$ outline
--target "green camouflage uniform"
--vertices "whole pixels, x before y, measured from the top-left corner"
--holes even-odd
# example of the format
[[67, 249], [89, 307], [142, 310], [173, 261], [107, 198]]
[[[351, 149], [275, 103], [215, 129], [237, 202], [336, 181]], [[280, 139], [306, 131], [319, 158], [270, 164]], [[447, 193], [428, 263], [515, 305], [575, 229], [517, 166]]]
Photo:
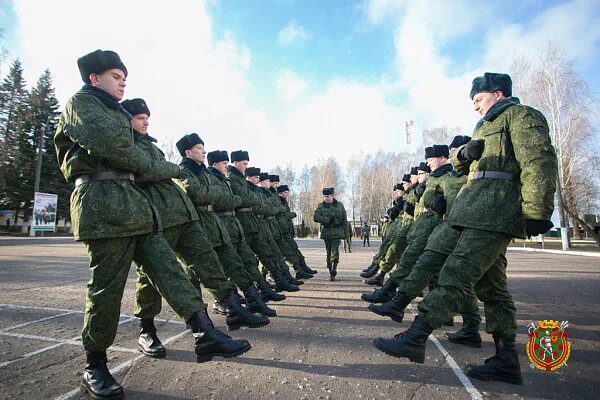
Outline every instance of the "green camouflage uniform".
[[344, 252], [351, 252], [353, 231], [351, 224], [348, 221], [346, 228], [346, 235], [344, 239], [343, 248], [344, 246]]
[[314, 215], [314, 222], [321, 223], [320, 232], [320, 236], [325, 242], [327, 255], [326, 260], [328, 265], [335, 262], [339, 262], [339, 248], [340, 242], [345, 236], [347, 217], [345, 209], [342, 203], [334, 199], [331, 204], [323, 202], [318, 205]]
[[293, 219], [296, 218], [297, 214], [291, 211], [288, 202], [284, 197], [278, 196], [279, 200], [285, 211], [277, 216], [281, 232], [284, 238], [288, 244], [295, 252], [297, 257], [300, 264], [306, 265], [304, 256], [300, 250], [297, 243], [294, 239], [295, 233], [293, 223]]
[[[120, 307], [123, 293], [132, 261], [142, 264], [144, 272], [150, 277], [160, 293], [179, 316], [187, 322], [195, 312], [206, 308], [197, 290], [186, 276], [175, 255], [159, 231], [161, 227], [160, 220], [147, 195], [130, 180], [118, 179], [87, 182], [75, 187], [71, 197], [71, 220], [75, 239], [85, 243], [90, 259], [90, 279], [88, 283], [82, 335], [82, 342], [86, 351], [98, 352], [105, 351], [114, 341], [120, 316]], [[179, 176], [180, 172], [177, 166], [168, 162], [151, 159], [145, 152], [135, 147], [130, 123], [116, 101], [110, 107], [93, 95], [82, 90], [68, 100], [62, 113], [54, 139], [59, 165], [66, 179], [70, 182], [83, 175], [116, 170], [168, 179]]]
[[279, 221], [280, 216], [283, 216], [287, 211], [280, 201], [276, 189], [270, 189], [260, 188], [266, 203], [271, 207], [265, 214], [265, 219], [276, 243], [285, 261], [296, 268], [299, 264], [298, 253], [285, 237]]
[[[150, 199], [161, 218], [163, 226], [163, 235], [182, 262], [192, 282], [200, 292], [202, 283], [216, 300], [220, 300], [235, 289], [235, 285], [229, 281], [208, 237], [205, 228], [209, 226], [204, 218], [199, 221], [199, 217], [191, 200], [176, 183], [169, 179], [158, 180], [146, 175], [136, 176], [138, 184]], [[136, 301], [133, 314], [142, 319], [152, 319], [161, 312], [161, 295], [152, 284], [151, 279], [143, 272], [144, 264], [138, 263], [138, 277], [136, 285]], [[151, 138], [147, 135], [140, 135], [134, 131], [134, 141], [136, 148], [144, 151], [152, 160], [161, 161], [165, 159], [163, 152], [151, 142]]]
[[506, 285], [506, 264], [496, 260], [504, 255], [507, 247], [513, 237], [525, 238], [525, 219], [549, 220], [553, 212], [555, 184], [557, 176], [557, 158], [550, 139], [548, 125], [543, 115], [533, 108], [519, 104], [518, 99], [512, 97], [500, 101], [491, 108], [477, 125], [473, 138], [484, 140], [485, 147], [480, 160], [471, 162], [470, 168], [471, 174], [481, 171], [494, 171], [510, 174], [513, 179], [476, 179], [472, 174], [460, 191], [449, 213], [448, 224], [462, 230], [456, 246], [442, 268], [436, 289], [418, 305], [424, 320], [435, 329], [455, 315], [467, 295], [468, 290], [473, 287], [478, 298], [484, 302], [486, 317], [486, 331], [502, 338], [514, 338], [516, 334], [516, 310]]

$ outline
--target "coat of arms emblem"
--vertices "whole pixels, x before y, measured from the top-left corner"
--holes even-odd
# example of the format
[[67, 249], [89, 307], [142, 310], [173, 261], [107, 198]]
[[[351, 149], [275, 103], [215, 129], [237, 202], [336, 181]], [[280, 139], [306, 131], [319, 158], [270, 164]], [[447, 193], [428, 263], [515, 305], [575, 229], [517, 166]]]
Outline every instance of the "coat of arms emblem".
[[571, 344], [567, 339], [567, 333], [565, 330], [568, 326], [568, 321], [564, 321], [560, 322], [552, 320], [538, 321], [538, 326], [533, 322], [528, 325], [528, 330], [529, 340], [526, 346], [526, 350], [528, 357], [531, 362], [530, 367], [546, 371], [552, 371], [567, 365], [566, 362], [570, 356]]

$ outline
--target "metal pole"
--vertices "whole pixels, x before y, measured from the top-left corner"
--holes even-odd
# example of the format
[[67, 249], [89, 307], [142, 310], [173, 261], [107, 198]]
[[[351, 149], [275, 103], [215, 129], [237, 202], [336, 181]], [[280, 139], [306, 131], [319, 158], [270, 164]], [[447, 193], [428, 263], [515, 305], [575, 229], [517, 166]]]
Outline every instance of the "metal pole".
[[[35, 193], [39, 191], [40, 181], [41, 175], [41, 171], [43, 156], [43, 140], [45, 132], [45, 124], [41, 124], [41, 125], [37, 139], [37, 145], [38, 149], [36, 165], [34, 185], [34, 203], [35, 201]], [[32, 209], [31, 222], [31, 226], [33, 226], [34, 216], [34, 212], [35, 203]], [[32, 229], [30, 229], [30, 236], [35, 238], [36, 232]]]

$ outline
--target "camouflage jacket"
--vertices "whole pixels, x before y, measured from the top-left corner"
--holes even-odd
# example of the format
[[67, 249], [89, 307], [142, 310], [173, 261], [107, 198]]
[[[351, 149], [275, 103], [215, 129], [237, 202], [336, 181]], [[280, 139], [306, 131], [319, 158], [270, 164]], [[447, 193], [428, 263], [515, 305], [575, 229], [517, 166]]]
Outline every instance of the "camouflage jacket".
[[[190, 199], [174, 181], [170, 179], [154, 180], [154, 177], [147, 174], [140, 176], [136, 175], [136, 183], [142, 188], [149, 198], [160, 216], [163, 228], [165, 229], [193, 221], [198, 220], [198, 216]], [[156, 161], [165, 160], [164, 153], [155, 145], [151, 141], [152, 139], [147, 135], [141, 135], [134, 131], [134, 142], [136, 147], [144, 151], [151, 159]]]
[[298, 215], [290, 209], [288, 201], [284, 197], [278, 196], [280, 202], [284, 208], [285, 212], [281, 214], [277, 217], [279, 224], [282, 233], [290, 235], [293, 238], [295, 234], [293, 223], [293, 219]]
[[277, 198], [278, 196], [274, 194], [267, 189], [260, 187], [261, 194], [263, 198], [263, 204], [261, 207], [263, 216], [275, 240], [279, 240], [282, 239], [282, 234], [277, 217], [285, 212], [280, 202]]
[[345, 234], [347, 221], [347, 217], [345, 209], [342, 203], [334, 199], [334, 201], [330, 204], [323, 202], [319, 204], [314, 214], [314, 222], [320, 223], [321, 238], [325, 240], [336, 239], [345, 239]]
[[236, 216], [240, 222], [243, 228], [245, 233], [258, 233], [260, 229], [259, 221], [256, 215], [252, 212], [237, 212], [241, 208], [246, 209], [260, 207], [263, 202], [257, 187], [246, 180], [243, 174], [238, 171], [234, 166], [228, 166], [228, 175], [230, 186], [234, 194], [240, 197], [242, 201], [241, 205], [236, 210]]
[[177, 180], [178, 183], [189, 196], [196, 207], [199, 217], [200, 224], [214, 248], [231, 243], [231, 239], [228, 230], [221, 220], [214, 212], [209, 210], [209, 206], [215, 207], [217, 205], [231, 209], [240, 204], [242, 200], [225, 190], [218, 184], [218, 179], [213, 176], [208, 170], [204, 164], [199, 164], [193, 160], [187, 157], [183, 157], [180, 165], [184, 170], [188, 172], [186, 178]]
[[[61, 115], [54, 138], [59, 166], [67, 181], [72, 182], [81, 175], [110, 171], [127, 171], [149, 179], [161, 180], [180, 176], [178, 165], [161, 160], [152, 159], [145, 151], [135, 146], [132, 130], [128, 118], [121, 112], [106, 105], [96, 97], [86, 93], [78, 92], [68, 100]], [[134, 236], [151, 232], [161, 228], [160, 219], [146, 193], [131, 180], [105, 180], [84, 183], [76, 187], [71, 196], [71, 220], [75, 240], [88, 240]]]
[[441, 166], [434, 171], [432, 171], [427, 181], [426, 187], [421, 199], [422, 206], [422, 211], [427, 212], [434, 212], [431, 208], [434, 198], [439, 195], [444, 196], [445, 194], [445, 189], [447, 182], [455, 178], [456, 174], [453, 169], [451, 164], [446, 164]]
[[230, 180], [219, 171], [212, 167], [208, 167], [208, 170], [215, 179], [215, 184], [219, 186], [222, 192], [230, 194], [232, 199], [233, 200], [225, 202], [218, 202], [213, 205], [216, 212], [226, 228], [232, 243], [237, 243], [244, 239], [244, 230], [238, 218], [232, 212], [242, 204], [242, 200], [240, 196], [234, 195], [230, 185]]
[[[558, 166], [556, 154], [551, 142], [548, 125], [542, 113], [528, 106], [520, 105], [518, 99], [511, 97], [496, 103], [477, 124], [473, 138], [484, 140], [485, 146], [481, 159], [470, 163], [470, 174], [483, 171], [496, 171], [510, 174], [513, 180], [495, 179], [469, 179], [460, 190], [449, 214], [448, 220], [452, 227], [464, 227], [505, 233], [520, 238], [525, 238], [525, 219], [550, 220], [553, 210]], [[464, 164], [457, 157], [454, 163]]]

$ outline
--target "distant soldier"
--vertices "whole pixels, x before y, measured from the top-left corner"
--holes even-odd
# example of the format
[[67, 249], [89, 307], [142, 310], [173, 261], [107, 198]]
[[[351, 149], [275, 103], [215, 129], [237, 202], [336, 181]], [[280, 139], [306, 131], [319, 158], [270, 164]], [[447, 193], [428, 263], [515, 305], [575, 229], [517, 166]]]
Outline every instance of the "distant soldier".
[[370, 247], [370, 235], [371, 227], [367, 224], [369, 223], [365, 222], [361, 229], [362, 236], [363, 240], [363, 246], [364, 248], [366, 244], [367, 247]]
[[352, 253], [352, 248], [351, 250], [352, 243], [352, 239], [353, 231], [352, 226], [350, 222], [348, 222], [346, 226], [346, 236], [345, 236], [343, 245], [344, 247], [344, 252]]
[[334, 281], [337, 274], [337, 266], [339, 262], [339, 249], [340, 241], [345, 238], [345, 229], [347, 221], [347, 217], [345, 209], [342, 203], [335, 199], [334, 194], [334, 188], [324, 188], [322, 192], [324, 197], [324, 201], [318, 205], [314, 215], [314, 221], [321, 224], [320, 233], [321, 239], [324, 240], [326, 248], [326, 257], [327, 267], [330, 273], [330, 280]]
[[378, 338], [373, 342], [378, 349], [396, 357], [405, 357], [414, 362], [424, 363], [426, 340], [431, 333], [456, 314], [468, 295], [467, 291], [473, 287], [478, 298], [484, 302], [486, 317], [486, 329], [494, 338], [497, 353], [480, 366], [466, 365], [465, 372], [468, 377], [485, 380], [499, 380], [514, 384], [523, 384], [515, 340], [517, 326], [515, 306], [507, 287], [506, 264], [495, 261], [503, 256], [513, 237], [523, 238], [544, 233], [553, 226], [550, 220], [553, 210], [558, 167], [557, 157], [550, 138], [548, 124], [541, 112], [521, 104], [512, 94], [512, 80], [507, 74], [486, 73], [474, 79], [470, 93], [475, 109], [482, 117], [477, 124], [471, 141], [458, 148], [454, 162], [458, 170], [470, 166], [468, 179], [456, 197], [448, 216], [448, 224], [461, 232], [456, 246], [441, 269], [438, 285], [418, 306], [420, 313], [409, 329], [390, 339]]

